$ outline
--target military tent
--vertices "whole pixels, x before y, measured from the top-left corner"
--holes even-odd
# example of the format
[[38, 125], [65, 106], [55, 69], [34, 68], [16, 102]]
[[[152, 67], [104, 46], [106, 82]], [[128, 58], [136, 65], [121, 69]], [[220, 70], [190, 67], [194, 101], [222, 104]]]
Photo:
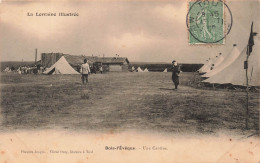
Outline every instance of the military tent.
[[[247, 53], [246, 55], [247, 48], [245, 47], [236, 60], [220, 72], [203, 81], [204, 82], [220, 84], [229, 84], [242, 86], [246, 86], [246, 72], [244, 68], [244, 61], [246, 61]], [[248, 67], [248, 81], [249, 86], [260, 86], [260, 77], [259, 62], [260, 58], [259, 49], [259, 45], [258, 41], [255, 41], [255, 45], [254, 49], [249, 58]]]
[[148, 72], [150, 71], [146, 68], [145, 67], [144, 72]]
[[166, 69], [162, 72], [167, 72], [167, 67]]
[[143, 71], [139, 66], [137, 69], [137, 72], [143, 72]]
[[203, 72], [206, 73], [210, 72], [213, 68], [214, 66], [214, 65], [218, 59], [218, 56], [215, 56], [212, 60], [212, 62], [205, 68], [204, 68]]
[[45, 74], [49, 74], [47, 75], [52, 74], [79, 74], [78, 72], [73, 69], [67, 61], [63, 55], [59, 60], [44, 72], [42, 73]]
[[240, 53], [236, 46], [234, 46], [230, 54], [228, 54], [222, 62], [211, 71], [201, 76], [203, 77], [207, 77], [207, 78], [212, 76], [220, 72], [234, 62], [240, 54]]
[[206, 65], [207, 67], [207, 65], [209, 61], [210, 60], [206, 60], [205, 64], [204, 62], [202, 66], [198, 71], [200, 74], [205, 67]]
[[211, 58], [209, 58], [206, 63], [202, 66], [203, 67], [199, 69], [199, 73], [201, 74], [206, 73], [206, 69], [207, 70], [210, 65], [211, 67], [212, 62]]
[[217, 67], [223, 62], [224, 58], [222, 54], [220, 53], [218, 57], [217, 58], [217, 59], [212, 67], [212, 70], [211, 71], [215, 69]]

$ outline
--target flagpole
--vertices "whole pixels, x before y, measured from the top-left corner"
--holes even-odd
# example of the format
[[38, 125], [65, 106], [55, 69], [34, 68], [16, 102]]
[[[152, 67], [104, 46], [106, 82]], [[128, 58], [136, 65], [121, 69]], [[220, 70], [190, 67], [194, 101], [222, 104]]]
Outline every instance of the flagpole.
[[248, 61], [250, 54], [251, 53], [253, 49], [252, 49], [254, 44], [254, 40], [253, 37], [258, 33], [253, 32], [253, 21], [251, 25], [251, 30], [248, 43], [247, 48], [247, 57], [244, 65], [244, 69], [246, 69], [246, 90], [247, 94], [246, 109], [246, 129], [249, 129], [248, 125], [249, 117], [249, 90], [248, 75]]
[[246, 129], [248, 129], [248, 121], [249, 107], [249, 96], [248, 81], [248, 63], [249, 53], [248, 55], [249, 49], [249, 44], [247, 47], [247, 52], [246, 67], [246, 89], [247, 95], [246, 110]]

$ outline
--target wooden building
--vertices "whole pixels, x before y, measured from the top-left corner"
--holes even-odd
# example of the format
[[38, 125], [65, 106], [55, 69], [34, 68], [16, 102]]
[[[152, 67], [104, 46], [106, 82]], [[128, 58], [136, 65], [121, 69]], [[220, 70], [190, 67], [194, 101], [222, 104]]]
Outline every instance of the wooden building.
[[102, 65], [103, 71], [112, 72], [127, 72], [129, 67], [129, 60], [125, 57], [107, 57], [87, 56], [81, 55], [75, 56], [77, 55], [72, 55], [60, 53], [42, 53], [41, 56], [41, 63], [43, 67], [50, 67], [55, 63], [56, 63], [63, 55], [65, 58], [72, 67], [76, 69], [84, 62], [84, 59], [88, 59], [88, 64], [89, 62], [90, 66], [95, 67], [97, 70], [97, 72]]

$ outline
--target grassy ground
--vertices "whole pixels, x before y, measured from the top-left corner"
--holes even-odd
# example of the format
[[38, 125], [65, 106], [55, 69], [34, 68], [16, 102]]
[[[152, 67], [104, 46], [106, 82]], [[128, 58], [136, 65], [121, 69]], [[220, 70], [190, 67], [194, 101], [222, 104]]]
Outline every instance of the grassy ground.
[[171, 79], [171, 73], [151, 72], [149, 73], [120, 73], [94, 74], [90, 76], [88, 85], [82, 85], [81, 80], [79, 75], [53, 75], [49, 76], [41, 75], [33, 75], [1, 74], [1, 121], [2, 130], [27, 129], [48, 129], [59, 128], [71, 130], [106, 131], [115, 131], [119, 132], [127, 130], [152, 131], [183, 134], [216, 134], [224, 131], [233, 132], [236, 134], [245, 134], [249, 132], [253, 132], [259, 129], [259, 93], [253, 92], [250, 93], [250, 115], [249, 124], [250, 130], [245, 131], [245, 101], [246, 94], [244, 91], [216, 89], [198, 89], [188, 86], [189, 81], [193, 81], [193, 73], [182, 73], [179, 91], [173, 90], [173, 85]]

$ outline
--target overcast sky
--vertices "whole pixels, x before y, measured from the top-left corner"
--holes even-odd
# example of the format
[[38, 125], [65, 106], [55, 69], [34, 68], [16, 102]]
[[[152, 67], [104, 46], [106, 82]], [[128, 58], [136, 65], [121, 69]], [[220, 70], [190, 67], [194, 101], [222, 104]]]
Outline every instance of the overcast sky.
[[[227, 4], [231, 9], [233, 17], [233, 25], [230, 34], [227, 36], [225, 45], [217, 46], [190, 46], [188, 43], [188, 34], [186, 26], [187, 2], [185, 1], [121, 1], [115, 1], [103, 2], [105, 1], [89, 2], [36, 2], [2, 2], [0, 5], [1, 9], [0, 30], [0, 53], [2, 61], [29, 61], [34, 60], [35, 48], [38, 48], [38, 54], [45, 52], [60, 52], [75, 55], [97, 55], [114, 56], [118, 54], [122, 57], [127, 57], [130, 61], [159, 62], [170, 62], [174, 59], [183, 63], [203, 63], [207, 58], [215, 56], [221, 51], [225, 57], [232, 48], [232, 44], [237, 43], [239, 49], [244, 48], [249, 36], [251, 22], [259, 20], [259, 4], [257, 1], [228, 1]], [[76, 17], [45, 17], [27, 16], [27, 12], [36, 13], [41, 13], [52, 12], [56, 13], [63, 12], [75, 12], [80, 15]], [[254, 29], [259, 32], [259, 27]]]

